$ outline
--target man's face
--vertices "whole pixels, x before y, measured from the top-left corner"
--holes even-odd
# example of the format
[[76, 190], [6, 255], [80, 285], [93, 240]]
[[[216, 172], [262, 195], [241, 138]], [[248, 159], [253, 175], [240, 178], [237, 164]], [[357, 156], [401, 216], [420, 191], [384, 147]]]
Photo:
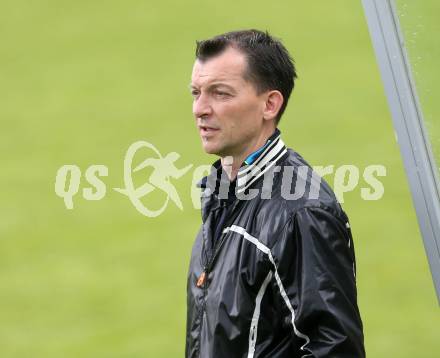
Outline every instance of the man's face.
[[247, 67], [247, 61], [244, 54], [230, 47], [219, 55], [203, 62], [196, 60], [193, 68], [191, 86], [194, 99], [193, 106], [193, 111], [204, 149], [207, 153], [221, 156], [221, 157], [242, 155], [246, 150], [258, 137], [262, 130], [263, 122], [263, 112], [265, 101], [264, 94], [258, 95], [252, 83], [243, 78]]

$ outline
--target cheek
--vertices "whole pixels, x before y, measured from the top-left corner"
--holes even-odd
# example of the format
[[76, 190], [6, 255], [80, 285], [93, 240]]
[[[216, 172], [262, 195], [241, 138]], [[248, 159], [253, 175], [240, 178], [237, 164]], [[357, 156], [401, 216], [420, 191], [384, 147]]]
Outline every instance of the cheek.
[[237, 98], [230, 101], [224, 102], [217, 105], [215, 110], [218, 116], [219, 120], [225, 124], [225, 125], [237, 127], [246, 126], [251, 125], [249, 124], [257, 125], [256, 121], [261, 117], [262, 120], [262, 112], [260, 109], [260, 103], [256, 101], [252, 101], [245, 97], [241, 98]]
[[246, 131], [251, 132], [259, 128], [262, 124], [263, 120], [262, 121], [263, 115], [260, 110], [259, 105], [255, 100], [251, 102], [247, 101], [238, 108], [236, 113], [239, 119], [237, 124], [241, 127]]
[[242, 106], [238, 103], [232, 103], [224, 104], [219, 108], [218, 115], [219, 121], [222, 128], [222, 134], [225, 138], [229, 138], [233, 140], [236, 137], [240, 137], [240, 133], [242, 132], [242, 129], [246, 127], [246, 125], [243, 120], [243, 115], [244, 115]]

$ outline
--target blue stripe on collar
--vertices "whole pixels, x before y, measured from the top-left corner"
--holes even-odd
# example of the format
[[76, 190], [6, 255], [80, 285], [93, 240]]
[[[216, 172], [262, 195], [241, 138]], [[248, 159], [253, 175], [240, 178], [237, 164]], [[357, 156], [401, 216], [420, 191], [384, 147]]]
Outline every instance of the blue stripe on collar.
[[244, 163], [247, 165], [249, 165], [253, 163], [264, 150], [271, 142], [271, 140], [268, 140], [264, 146], [250, 154], [245, 160]]
[[255, 161], [259, 156], [270, 144], [270, 143], [280, 135], [280, 132], [278, 128], [275, 128], [275, 130], [271, 136], [268, 139], [264, 145], [252, 153], [245, 159], [244, 164], [247, 165], [253, 164]]

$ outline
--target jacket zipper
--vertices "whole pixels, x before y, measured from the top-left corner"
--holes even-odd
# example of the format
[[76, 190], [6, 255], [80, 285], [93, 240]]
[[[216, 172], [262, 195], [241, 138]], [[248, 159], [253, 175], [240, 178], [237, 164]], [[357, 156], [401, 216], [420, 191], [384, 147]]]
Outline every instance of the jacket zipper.
[[[214, 253], [209, 261], [205, 264], [202, 272], [198, 279], [197, 284], [196, 282], [196, 286], [203, 289], [202, 302], [202, 306], [200, 312], [200, 326], [198, 338], [199, 348], [199, 358], [201, 354], [201, 336], [203, 325], [203, 315], [205, 314], [206, 302], [207, 291], [208, 287], [207, 282], [207, 278], [217, 256], [225, 241], [226, 233], [222, 233], [218, 244], [215, 249]], [[205, 231], [206, 230], [202, 229], [202, 237], [203, 241], [202, 250], [201, 256], [203, 257], [205, 248]], [[235, 208], [236, 202], [231, 209], [231, 214]]]
[[[204, 266], [204, 268], [197, 282], [197, 286], [199, 287], [206, 286], [205, 284], [207, 280], [209, 273], [210, 272], [215, 261], [225, 241], [226, 233], [222, 233], [219, 239], [219, 241], [215, 248], [214, 253], [209, 261]], [[235, 209], [236, 203], [234, 203], [231, 208], [231, 212]], [[203, 239], [205, 243], [205, 233], [203, 229]], [[203, 244], [202, 250], [204, 251], [204, 246]], [[223, 226], [228, 228], [228, 225]], [[202, 254], [203, 256], [203, 251]]]

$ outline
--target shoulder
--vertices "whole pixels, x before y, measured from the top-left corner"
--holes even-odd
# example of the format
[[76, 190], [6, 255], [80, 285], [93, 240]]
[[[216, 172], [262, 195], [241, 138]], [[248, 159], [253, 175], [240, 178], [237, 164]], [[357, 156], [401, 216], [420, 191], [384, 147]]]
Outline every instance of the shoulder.
[[[278, 163], [273, 169], [273, 179], [271, 184], [267, 179], [266, 186], [263, 182], [262, 192], [268, 193], [270, 189], [270, 195], [261, 196], [261, 204], [269, 207], [271, 211], [279, 213], [286, 212], [289, 216], [293, 215], [296, 211], [306, 208], [319, 208], [333, 213], [338, 216], [341, 213], [342, 209], [331, 187], [312, 167], [300, 154], [289, 148], [284, 159]], [[271, 188], [267, 188], [270, 184]]]
[[285, 230], [288, 223], [292, 221], [297, 214], [304, 211], [317, 212], [326, 212], [329, 216], [344, 222], [348, 220], [332, 189], [326, 181], [318, 175], [304, 158], [292, 149], [288, 149], [286, 156], [272, 169], [273, 181], [265, 179], [262, 187], [255, 218], [261, 228], [266, 228], [265, 231], [276, 236], [279, 230]]

